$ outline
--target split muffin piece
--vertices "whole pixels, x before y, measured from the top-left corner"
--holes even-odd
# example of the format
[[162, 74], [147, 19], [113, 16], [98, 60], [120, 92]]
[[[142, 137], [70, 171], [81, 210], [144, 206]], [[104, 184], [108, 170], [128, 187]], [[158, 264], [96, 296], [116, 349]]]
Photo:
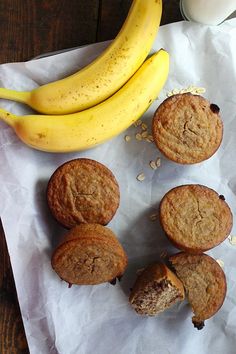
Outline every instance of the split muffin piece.
[[197, 255], [193, 255], [182, 252], [170, 257], [170, 261], [177, 275], [183, 284], [190, 304], [194, 313], [192, 320], [195, 328], [202, 329], [204, 326], [204, 321], [212, 316], [219, 310], [223, 303], [226, 295], [226, 290], [227, 288], [225, 275], [222, 269], [214, 259], [205, 254]]
[[70, 284], [85, 285], [92, 285], [107, 282], [112, 282], [113, 280], [122, 276], [127, 266], [127, 257], [125, 251], [113, 232], [109, 229], [101, 225], [95, 224], [81, 224], [71, 229], [65, 236], [61, 243], [54, 252], [51, 263], [53, 268], [60, 278]]
[[152, 264], [145, 268], [138, 276], [130, 295], [129, 299], [130, 303], [133, 308], [138, 314], [143, 315], [153, 316], [165, 310], [177, 302], [184, 300], [184, 288], [181, 282], [172, 271], [171, 271], [163, 264]]

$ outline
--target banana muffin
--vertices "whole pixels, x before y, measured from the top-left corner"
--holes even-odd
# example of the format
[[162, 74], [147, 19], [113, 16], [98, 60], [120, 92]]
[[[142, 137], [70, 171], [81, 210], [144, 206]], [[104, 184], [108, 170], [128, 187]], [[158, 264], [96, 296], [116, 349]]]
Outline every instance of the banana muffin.
[[201, 253], [216, 246], [226, 239], [232, 229], [233, 217], [230, 209], [223, 196], [206, 186], [191, 184], [176, 187], [170, 190], [163, 198], [160, 204], [160, 222], [169, 240], [179, 249], [192, 253]]
[[107, 282], [111, 282], [116, 278], [120, 278], [123, 274], [127, 265], [127, 257], [125, 251], [113, 232], [110, 229], [98, 224], [82, 224], [74, 227], [66, 234], [63, 240], [54, 252], [51, 261], [52, 267], [61, 279], [71, 284], [84, 285], [92, 285]]
[[179, 301], [183, 300], [185, 296], [184, 293], [184, 289], [183, 285], [173, 272], [172, 272], [163, 264], [156, 263], [158, 264], [153, 264], [144, 269], [137, 279], [129, 297], [129, 301], [134, 310], [139, 314], [142, 315], [154, 316], [161, 312], [162, 312]]
[[159, 106], [154, 115], [152, 125], [153, 135], [155, 143], [159, 149], [165, 156], [171, 160], [181, 164], [192, 164], [201, 162], [211, 157], [217, 150], [221, 143], [223, 135], [223, 124], [219, 114], [220, 110], [218, 106], [210, 102], [201, 96], [188, 93], [174, 95], [168, 98]]
[[212, 258], [206, 254], [196, 255], [191, 255], [184, 252], [171, 256], [169, 260], [183, 284], [190, 304], [195, 315], [191, 318], [195, 328], [202, 329], [204, 326], [204, 321], [214, 315], [221, 307], [225, 299], [227, 287], [225, 275], [218, 263]]
[[47, 189], [47, 199], [49, 207], [53, 215], [57, 220], [61, 224], [66, 228], [70, 228], [81, 223], [97, 223], [105, 226], [113, 217], [119, 205], [120, 197], [119, 186], [113, 174], [107, 167], [100, 163], [90, 159], [80, 158], [66, 162], [54, 172], [49, 181]]

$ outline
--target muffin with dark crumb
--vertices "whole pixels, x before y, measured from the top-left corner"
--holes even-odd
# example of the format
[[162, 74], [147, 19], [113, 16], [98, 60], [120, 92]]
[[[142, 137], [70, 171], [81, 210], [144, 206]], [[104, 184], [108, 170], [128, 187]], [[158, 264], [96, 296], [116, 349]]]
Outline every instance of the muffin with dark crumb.
[[117, 211], [120, 199], [119, 186], [112, 172], [107, 167], [100, 163], [90, 159], [80, 158], [66, 162], [54, 172], [49, 181], [47, 191], [47, 199], [49, 207], [56, 220], [66, 228], [70, 228], [81, 223], [97, 223], [103, 225], [107, 225]]
[[221, 143], [223, 135], [223, 124], [219, 114], [220, 110], [216, 104], [213, 104], [201, 96], [188, 93], [174, 95], [166, 99], [159, 107], [154, 114], [152, 127], [154, 140], [158, 148], [166, 157], [175, 162], [182, 164], [195, 164], [210, 158], [217, 150]]
[[177, 275], [184, 285], [187, 297], [194, 313], [192, 320], [195, 328], [202, 329], [204, 326], [204, 321], [213, 316], [221, 307], [225, 299], [227, 287], [225, 275], [222, 269], [214, 259], [205, 254], [197, 255], [193, 255], [182, 252], [170, 257], [169, 260], [175, 270]]
[[143, 315], [154, 316], [167, 309], [179, 301], [181, 301], [185, 298], [183, 285], [180, 280], [176, 277], [174, 273], [169, 270], [164, 264], [159, 263], [155, 264], [152, 264], [145, 268], [138, 276], [135, 283], [130, 295], [129, 300], [130, 303], [133, 308], [138, 314]]
[[233, 223], [233, 217], [230, 208], [226, 202], [224, 197], [206, 186], [192, 184], [175, 187], [165, 194], [160, 204], [160, 222], [169, 240], [179, 249], [192, 253], [201, 253], [218, 245], [225, 240], [230, 233]]

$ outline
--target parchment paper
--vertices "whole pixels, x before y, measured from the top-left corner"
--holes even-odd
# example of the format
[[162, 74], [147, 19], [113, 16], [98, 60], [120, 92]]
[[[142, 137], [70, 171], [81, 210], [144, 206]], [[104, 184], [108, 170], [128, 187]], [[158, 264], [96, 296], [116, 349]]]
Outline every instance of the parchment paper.
[[[0, 186], [0, 211], [6, 235], [22, 315], [31, 354], [64, 354], [210, 354], [234, 354], [236, 350], [236, 246], [231, 245], [228, 239], [209, 253], [216, 259], [223, 259], [228, 285], [227, 297], [221, 310], [211, 319], [207, 321], [205, 328], [201, 331], [194, 329], [191, 322], [191, 311], [187, 302], [177, 305], [157, 317], [150, 318], [138, 316], [128, 305], [128, 294], [136, 276], [136, 270], [155, 260], [160, 260], [162, 252], [166, 251], [170, 254], [177, 251], [167, 240], [157, 221], [151, 222], [148, 216], [157, 211], [160, 199], [172, 187], [187, 183], [201, 183], [214, 189], [224, 196], [235, 214], [236, 208], [236, 94], [236, 19], [232, 19], [217, 27], [209, 27], [192, 23], [182, 22], [161, 27], [154, 46], [154, 51], [162, 47], [169, 51], [171, 58], [171, 68], [168, 82], [159, 97], [141, 119], [150, 126], [153, 113], [169, 91], [194, 85], [206, 88], [205, 97], [220, 106], [224, 127], [224, 140], [218, 152], [209, 160], [193, 166], [182, 166], [166, 160], [152, 143], [136, 140], [134, 136], [138, 129], [134, 127], [112, 140], [94, 149], [80, 153], [62, 154], [43, 153], [29, 148], [21, 143], [10, 127], [0, 121]], [[117, 235], [128, 255], [129, 265], [126, 273], [121, 282], [115, 285], [103, 284], [96, 286], [74, 286], [70, 288], [51, 270], [50, 257], [61, 236], [65, 231], [53, 220], [46, 205], [45, 192], [48, 179], [55, 169], [64, 162], [77, 157], [87, 157], [100, 161], [109, 167], [118, 179], [121, 191], [121, 203], [117, 213], [109, 226]], [[92, 60], [107, 46], [108, 42], [89, 46], [52, 57], [22, 63], [0, 65], [0, 85], [13, 89], [29, 90], [42, 84], [65, 76], [75, 71]], [[0, 105], [17, 114], [31, 112], [24, 105], [1, 100]], [[149, 167], [149, 161], [161, 156], [161, 166], [155, 171]], [[147, 178], [142, 182], [136, 181], [136, 176], [142, 171]], [[123, 139], [127, 133], [132, 139], [128, 143]]]

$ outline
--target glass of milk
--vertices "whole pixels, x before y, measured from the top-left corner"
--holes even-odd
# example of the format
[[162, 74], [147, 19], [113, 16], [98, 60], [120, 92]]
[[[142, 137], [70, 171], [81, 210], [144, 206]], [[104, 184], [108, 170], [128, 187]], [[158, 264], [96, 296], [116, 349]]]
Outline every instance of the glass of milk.
[[233, 13], [236, 9], [236, 0], [180, 0], [180, 7], [183, 17], [188, 20], [210, 25], [217, 25], [221, 23]]

